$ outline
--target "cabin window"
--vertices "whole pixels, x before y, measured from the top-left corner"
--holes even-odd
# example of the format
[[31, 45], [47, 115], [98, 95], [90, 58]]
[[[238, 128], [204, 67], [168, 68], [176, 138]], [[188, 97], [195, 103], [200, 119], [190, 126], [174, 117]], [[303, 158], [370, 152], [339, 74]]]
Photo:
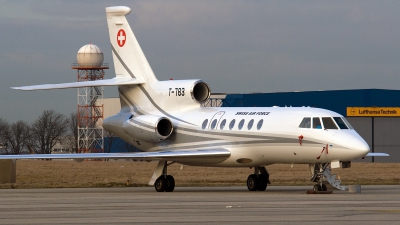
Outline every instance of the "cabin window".
[[322, 129], [322, 127], [321, 122], [319, 117], [313, 117], [313, 129]]
[[211, 124], [211, 129], [215, 129], [215, 128], [217, 124], [217, 119], [214, 119]]
[[229, 127], [229, 129], [232, 130], [235, 124], [235, 119], [234, 119], [230, 122]]
[[245, 120], [243, 119], [239, 122], [238, 127], [238, 128], [240, 131], [243, 127]]
[[311, 128], [311, 118], [309, 117], [304, 117], [299, 126], [299, 128]]
[[260, 130], [263, 124], [263, 119], [261, 119], [257, 124], [257, 130]]
[[247, 126], [248, 130], [252, 130], [251, 129], [254, 123], [254, 119], [251, 119], [248, 124], [248, 128]]
[[322, 121], [325, 129], [338, 129], [338, 128], [331, 117], [322, 117]]
[[220, 129], [223, 130], [223, 128], [224, 128], [226, 123], [226, 119], [225, 119], [221, 121], [220, 125]]
[[342, 119], [343, 118], [337, 117], [333, 117], [333, 118], [338, 126], [339, 126], [340, 129], [348, 129], [347, 125], [345, 123]]
[[349, 129], [354, 129], [346, 119], [347, 118], [342, 117], [342, 119], [346, 124]]
[[206, 128], [208, 123], [208, 119], [205, 119], [202, 124], [202, 129], [204, 130]]

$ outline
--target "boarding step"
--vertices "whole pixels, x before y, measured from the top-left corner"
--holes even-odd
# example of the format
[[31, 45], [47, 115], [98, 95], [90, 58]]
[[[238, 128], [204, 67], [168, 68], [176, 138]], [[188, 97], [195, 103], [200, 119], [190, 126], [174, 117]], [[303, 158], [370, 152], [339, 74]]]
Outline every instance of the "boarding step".
[[324, 176], [330, 185], [339, 190], [346, 190], [347, 187], [341, 185], [341, 180], [337, 180], [336, 178], [336, 174], [331, 174], [331, 168], [328, 166], [323, 173], [324, 175]]

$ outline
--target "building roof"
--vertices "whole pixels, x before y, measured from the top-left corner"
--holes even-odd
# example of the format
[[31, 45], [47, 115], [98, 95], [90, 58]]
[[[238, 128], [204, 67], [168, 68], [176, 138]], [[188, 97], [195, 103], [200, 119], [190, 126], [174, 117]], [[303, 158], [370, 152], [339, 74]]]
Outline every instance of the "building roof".
[[334, 111], [342, 115], [346, 115], [346, 107], [400, 107], [400, 90], [374, 89], [355, 89], [353, 90], [338, 90], [316, 91], [292, 92], [264, 93], [240, 94], [227, 94], [222, 106], [225, 107], [251, 107], [290, 106], [297, 107], [306, 106], [322, 108]]

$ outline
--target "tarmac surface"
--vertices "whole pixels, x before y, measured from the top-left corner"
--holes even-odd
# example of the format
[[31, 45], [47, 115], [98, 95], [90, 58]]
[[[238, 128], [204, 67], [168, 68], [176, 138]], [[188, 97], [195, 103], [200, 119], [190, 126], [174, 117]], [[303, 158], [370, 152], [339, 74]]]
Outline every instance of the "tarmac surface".
[[361, 186], [361, 193], [350, 193], [346, 191], [333, 190], [333, 194], [305, 194], [312, 187], [289, 187], [271, 186], [264, 192], [249, 192], [246, 187], [177, 187], [173, 193], [156, 193], [153, 187], [100, 188], [84, 189], [86, 188], [66, 189], [0, 189], [0, 224], [130, 224], [134, 223], [181, 224], [281, 224], [370, 224], [399, 224], [400, 216], [400, 184], [391, 186]]

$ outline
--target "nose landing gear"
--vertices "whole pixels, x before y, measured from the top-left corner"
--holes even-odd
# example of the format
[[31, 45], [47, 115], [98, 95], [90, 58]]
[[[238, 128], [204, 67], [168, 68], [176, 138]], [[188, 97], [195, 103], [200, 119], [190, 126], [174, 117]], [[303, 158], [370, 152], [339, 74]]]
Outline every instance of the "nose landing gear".
[[323, 184], [323, 180], [325, 177], [327, 182], [331, 185], [337, 189], [341, 190], [345, 190], [346, 188], [347, 187], [341, 185], [341, 180], [336, 180], [336, 176], [335, 174], [331, 174], [330, 163], [323, 163], [321, 164], [309, 164], [309, 167], [312, 174], [312, 177], [309, 179], [313, 182], [317, 182], [318, 183], [314, 185], [313, 190], [316, 191], [327, 191], [327, 186]]
[[317, 182], [318, 183], [314, 185], [313, 190], [314, 191], [327, 191], [327, 189], [326, 185], [322, 183], [323, 181], [324, 176], [324, 172], [329, 165], [330, 164], [325, 163], [323, 164], [310, 164], [310, 169], [312, 173], [313, 176], [309, 179], [313, 182]]

